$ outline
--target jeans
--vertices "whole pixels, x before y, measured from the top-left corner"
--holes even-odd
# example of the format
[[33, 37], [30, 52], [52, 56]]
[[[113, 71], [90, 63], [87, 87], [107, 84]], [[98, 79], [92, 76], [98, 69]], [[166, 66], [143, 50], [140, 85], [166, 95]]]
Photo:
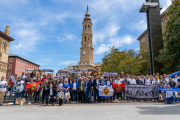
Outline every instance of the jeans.
[[174, 99], [174, 96], [171, 96], [171, 98], [167, 98], [167, 103], [169, 104], [173, 103]]
[[[99, 102], [99, 98], [98, 91], [97, 89], [94, 89], [94, 103], [95, 101]], [[96, 99], [96, 97], [97, 97], [97, 98]]]
[[51, 103], [54, 103], [56, 101], [56, 97], [55, 100], [53, 95], [51, 95], [53, 96], [47, 95], [46, 98], [46, 104], [48, 104], [48, 102], [49, 96], [51, 97], [50, 100]]
[[72, 93], [72, 102], [74, 100], [74, 96], [75, 96], [75, 100], [77, 103], [77, 90], [73, 90]]
[[125, 92], [126, 91], [122, 92], [123, 96], [123, 100], [125, 100]]
[[87, 94], [87, 102], [89, 102], [90, 104], [91, 100], [91, 91], [89, 92], [87, 92], [86, 96]]
[[35, 95], [35, 103], [38, 98], [38, 103], [40, 99], [40, 93], [41, 91], [34, 93]]
[[79, 97], [81, 98], [79, 98], [82, 104], [83, 101], [84, 103], [85, 101], [84, 91], [80, 91], [82, 92], [79, 92]]
[[30, 102], [31, 101], [32, 93], [28, 93], [28, 101]]
[[8, 92], [9, 91], [10, 91], [9, 100], [11, 99], [12, 92], [12, 88], [7, 88], [5, 93], [4, 98], [5, 99]]
[[21, 97], [22, 93], [23, 92], [17, 92], [19, 93], [15, 93], [14, 101], [14, 105], [15, 104], [17, 97]]

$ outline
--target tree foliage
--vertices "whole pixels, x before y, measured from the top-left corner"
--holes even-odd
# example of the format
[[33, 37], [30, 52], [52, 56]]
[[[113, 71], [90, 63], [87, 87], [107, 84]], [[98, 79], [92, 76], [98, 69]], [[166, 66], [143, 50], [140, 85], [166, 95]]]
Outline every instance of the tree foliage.
[[170, 7], [168, 9], [166, 13], [169, 18], [167, 22], [167, 26], [166, 24], [165, 29], [163, 32], [164, 42], [164, 46], [162, 50], [160, 50], [160, 54], [157, 58], [158, 62], [162, 63], [163, 64], [163, 68], [162, 71], [169, 73], [173, 72], [178, 71], [180, 70], [180, 0], [174, 0], [174, 1]]
[[[148, 74], [149, 72], [149, 57], [147, 52], [142, 51], [139, 53], [134, 49], [130, 49], [122, 51], [120, 51], [113, 46], [110, 49], [110, 53], [106, 54], [103, 58], [102, 61], [103, 63], [101, 67], [101, 71], [104, 72], [118, 72], [120, 74], [122, 72], [126, 73], [127, 74], [136, 74], [134, 75]], [[145, 59], [143, 58], [148, 57]]]

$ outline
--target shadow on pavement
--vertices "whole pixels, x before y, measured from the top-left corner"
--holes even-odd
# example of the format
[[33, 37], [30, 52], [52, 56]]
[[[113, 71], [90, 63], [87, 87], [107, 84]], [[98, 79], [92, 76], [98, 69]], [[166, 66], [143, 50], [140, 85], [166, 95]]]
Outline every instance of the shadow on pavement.
[[168, 104], [165, 104], [167, 105], [163, 107], [162, 105], [162, 107], [160, 106], [154, 107], [156, 106], [150, 107], [152, 106], [146, 107], [141, 106], [143, 107], [136, 107], [142, 111], [138, 111], [138, 113], [142, 114], [146, 115], [145, 114], [149, 115], [153, 114], [151, 115], [171, 115], [172, 113], [172, 115], [176, 114], [180, 114], [180, 105], [174, 105], [170, 104], [171, 105], [167, 106]]

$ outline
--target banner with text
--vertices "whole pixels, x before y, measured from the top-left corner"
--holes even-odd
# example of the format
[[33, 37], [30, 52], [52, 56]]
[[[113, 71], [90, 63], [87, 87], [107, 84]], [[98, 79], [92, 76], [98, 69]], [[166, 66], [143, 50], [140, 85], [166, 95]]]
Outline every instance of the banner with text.
[[125, 94], [127, 97], [140, 98], [158, 98], [158, 91], [157, 89], [158, 85], [150, 85], [152, 86], [146, 85], [126, 85], [125, 88]]
[[114, 91], [111, 84], [110, 86], [108, 85], [99, 85], [98, 88], [99, 97], [105, 97], [106, 98], [113, 97]]

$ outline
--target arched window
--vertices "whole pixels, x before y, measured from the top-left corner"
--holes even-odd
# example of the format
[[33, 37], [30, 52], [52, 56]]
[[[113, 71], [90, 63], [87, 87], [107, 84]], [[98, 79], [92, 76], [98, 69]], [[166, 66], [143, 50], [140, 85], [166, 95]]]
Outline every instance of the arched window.
[[0, 51], [0, 60], [2, 60], [2, 53]]
[[85, 37], [85, 43], [86, 41], [86, 35]]
[[7, 53], [6, 52], [7, 48], [7, 45], [4, 41], [3, 44], [3, 52]]
[[89, 29], [89, 24], [88, 26], [88, 31]]
[[86, 24], [85, 26], [85, 31], [86, 29]]
[[1, 50], [2, 47], [2, 42], [0, 38], [0, 52], [2, 49]]

